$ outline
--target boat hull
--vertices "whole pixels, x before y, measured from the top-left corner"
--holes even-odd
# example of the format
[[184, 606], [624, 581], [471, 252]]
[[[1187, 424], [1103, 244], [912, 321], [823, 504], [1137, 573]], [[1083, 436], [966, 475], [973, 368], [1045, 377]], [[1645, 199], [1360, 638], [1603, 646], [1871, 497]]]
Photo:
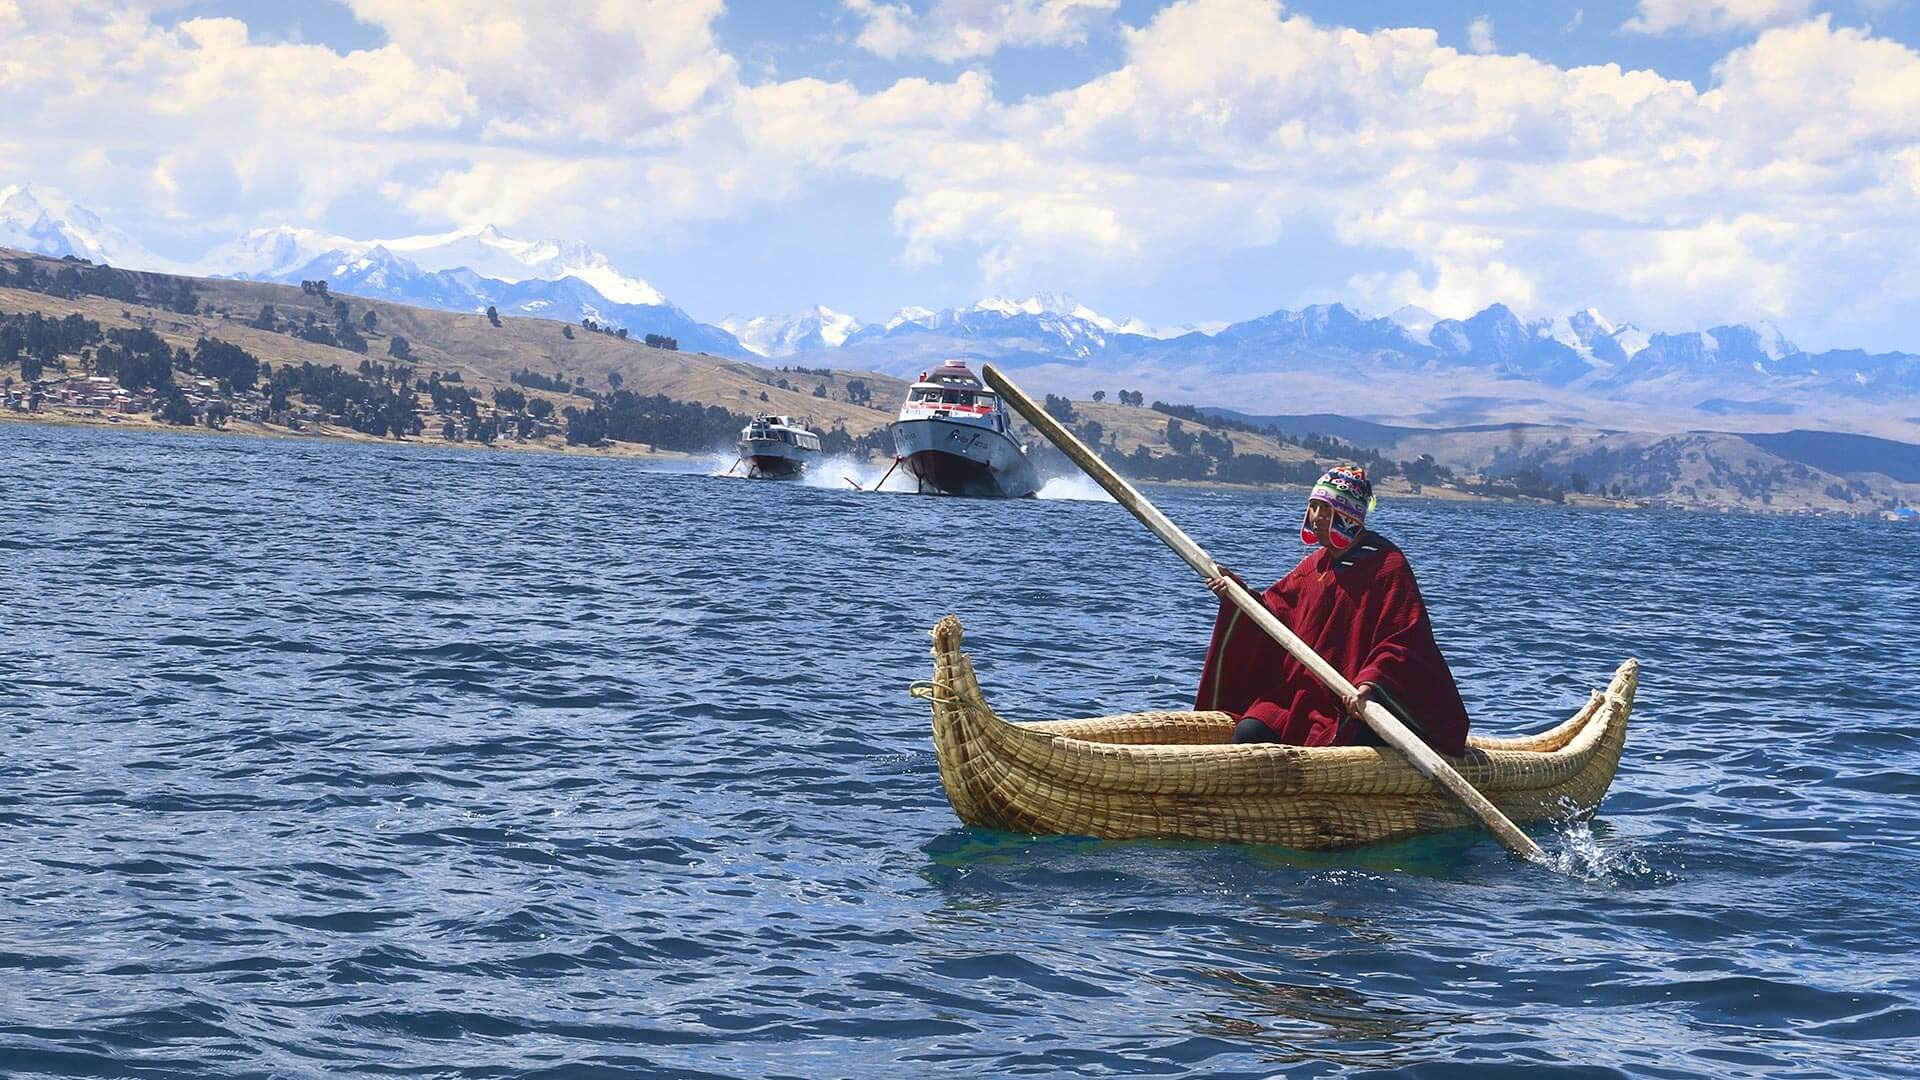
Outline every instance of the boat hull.
[[[1225, 712], [1168, 711], [1039, 723], [1008, 723], [987, 706], [961, 642], [961, 626], [949, 615], [934, 630], [934, 679], [915, 691], [932, 702], [934, 742], [943, 785], [956, 814], [968, 825], [1036, 834], [1084, 835], [1108, 838], [1175, 838], [1279, 845], [1312, 851], [1345, 848], [1475, 825], [1475, 821], [1392, 750], [1366, 747], [1300, 747], [1275, 744], [1231, 744], [1235, 717]], [[1547, 732], [1516, 739], [1472, 737], [1466, 754], [1449, 762], [1512, 820], [1522, 823], [1585, 817], [1597, 809], [1618, 767], [1637, 684], [1638, 664], [1628, 659], [1610, 683], [1569, 720]]]
[[804, 473], [812, 453], [779, 440], [741, 440], [738, 447], [742, 459], [750, 465], [748, 476], [768, 478], [796, 478]]
[[931, 418], [895, 421], [890, 427], [898, 459], [922, 486], [944, 494], [979, 497], [1020, 498], [1036, 495], [1039, 485], [1036, 470], [1019, 446], [1004, 434], [977, 425]]

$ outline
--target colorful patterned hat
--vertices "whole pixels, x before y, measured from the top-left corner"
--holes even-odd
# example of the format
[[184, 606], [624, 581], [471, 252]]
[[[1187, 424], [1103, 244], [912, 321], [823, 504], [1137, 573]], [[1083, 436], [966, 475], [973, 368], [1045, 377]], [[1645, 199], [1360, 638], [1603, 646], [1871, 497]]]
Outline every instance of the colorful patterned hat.
[[[1339, 551], [1350, 547], [1363, 528], [1365, 519], [1374, 504], [1372, 488], [1363, 468], [1349, 465], [1338, 465], [1328, 470], [1314, 485], [1308, 502], [1320, 501], [1328, 503], [1335, 512], [1329, 533], [1330, 545]], [[1319, 540], [1303, 516], [1301, 535], [1303, 543], [1313, 545]]]

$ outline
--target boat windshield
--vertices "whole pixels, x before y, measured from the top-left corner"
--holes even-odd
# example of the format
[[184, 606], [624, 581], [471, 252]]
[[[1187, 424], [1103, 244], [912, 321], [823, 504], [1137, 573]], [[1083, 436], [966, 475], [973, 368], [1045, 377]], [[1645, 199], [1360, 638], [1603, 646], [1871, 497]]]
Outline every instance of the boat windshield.
[[910, 401], [940, 404], [973, 406], [976, 402], [976, 393], [971, 390], [952, 388], [915, 388], [910, 395]]

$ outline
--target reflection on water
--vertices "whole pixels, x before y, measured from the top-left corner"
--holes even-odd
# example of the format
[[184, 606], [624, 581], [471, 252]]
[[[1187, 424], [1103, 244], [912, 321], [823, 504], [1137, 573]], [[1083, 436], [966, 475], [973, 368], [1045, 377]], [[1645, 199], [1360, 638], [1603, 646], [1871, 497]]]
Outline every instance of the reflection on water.
[[1264, 981], [1233, 970], [1200, 968], [1190, 972], [1191, 977], [1222, 992], [1238, 1007], [1226, 1012], [1196, 1013], [1194, 1029], [1198, 1034], [1247, 1042], [1265, 1048], [1262, 1060], [1276, 1064], [1321, 1061], [1353, 1067], [1389, 1068], [1418, 1060], [1417, 1050], [1422, 1042], [1459, 1029], [1472, 1023], [1466, 1016], [1432, 1014], [1401, 1007], [1389, 1000], [1371, 999], [1343, 986]]

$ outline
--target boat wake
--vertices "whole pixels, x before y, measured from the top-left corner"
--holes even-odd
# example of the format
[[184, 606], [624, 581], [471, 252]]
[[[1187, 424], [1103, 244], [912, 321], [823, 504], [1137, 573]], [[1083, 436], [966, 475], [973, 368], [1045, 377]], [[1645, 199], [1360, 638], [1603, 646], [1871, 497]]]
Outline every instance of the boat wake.
[[1114, 502], [1113, 498], [1091, 478], [1083, 474], [1054, 477], [1045, 481], [1036, 496], [1044, 500], [1095, 501]]
[[869, 491], [886, 476], [884, 491], [913, 494], [916, 490], [915, 480], [903, 469], [895, 469], [890, 477], [886, 475], [893, 461], [866, 461], [847, 456], [833, 456], [813, 463], [800, 481], [807, 486], [840, 490], [850, 490], [856, 486], [862, 491]]
[[716, 449], [706, 456], [699, 459], [702, 471], [709, 476], [719, 477], [728, 475], [741, 476], [745, 471], [744, 467], [735, 468], [742, 462], [740, 456], [736, 451]]
[[[889, 470], [892, 460], [863, 460], [843, 454], [812, 461], [796, 482], [805, 486], [822, 489], [871, 491], [885, 476], [884, 492], [914, 494], [918, 489], [912, 476], [903, 468]], [[1050, 478], [1037, 492], [1037, 497], [1046, 500], [1112, 502], [1112, 498], [1090, 478], [1082, 474]], [[726, 449], [716, 449], [696, 460], [683, 470], [718, 478], [746, 476], [746, 471], [737, 452]]]

